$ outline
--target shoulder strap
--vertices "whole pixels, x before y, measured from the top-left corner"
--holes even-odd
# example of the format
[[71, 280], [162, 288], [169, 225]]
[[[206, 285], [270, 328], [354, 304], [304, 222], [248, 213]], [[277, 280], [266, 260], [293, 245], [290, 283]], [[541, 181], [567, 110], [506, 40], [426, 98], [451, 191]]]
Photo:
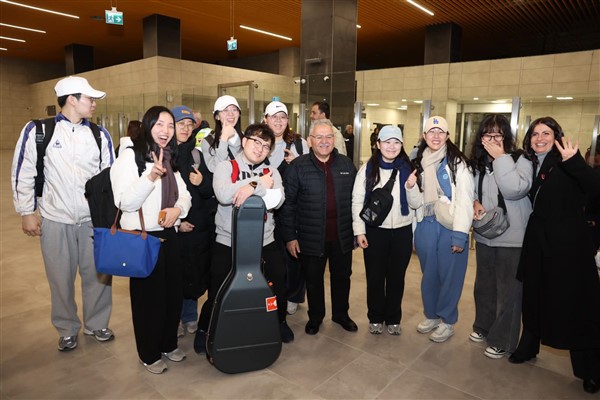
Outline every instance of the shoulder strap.
[[99, 151], [100, 168], [101, 168], [102, 162], [102, 146], [101, 135], [99, 127], [94, 123], [90, 121], [89, 120], [90, 126], [90, 127], [94, 136], [96, 143], [98, 147]]
[[36, 140], [37, 160], [36, 165], [37, 175], [35, 179], [35, 193], [37, 197], [41, 197], [43, 192], [43, 188], [45, 180], [44, 173], [44, 159], [47, 147], [53, 135], [55, 126], [55, 121], [54, 117], [44, 119], [42, 127], [42, 121], [37, 119], [33, 121], [36, 127]]
[[230, 160], [232, 165], [232, 172], [231, 177], [232, 183], [234, 183], [238, 180], [239, 172], [239, 166], [236, 160], [235, 159], [231, 159], [233, 160]]
[[298, 155], [302, 155], [303, 153], [302, 139], [299, 135], [296, 140], [294, 142]]
[[[482, 204], [482, 184], [484, 179], [485, 171], [481, 172], [480, 170], [480, 173], [478, 183], [478, 199], [481, 204]], [[498, 206], [501, 208], [506, 212], [506, 205], [500, 190], [498, 188]]]
[[286, 149], [289, 150], [291, 149], [292, 143], [287, 143], [286, 141]]
[[391, 192], [398, 172], [398, 169], [394, 168], [392, 172], [392, 174], [387, 182], [384, 186], [383, 189], [387, 190], [387, 191]]

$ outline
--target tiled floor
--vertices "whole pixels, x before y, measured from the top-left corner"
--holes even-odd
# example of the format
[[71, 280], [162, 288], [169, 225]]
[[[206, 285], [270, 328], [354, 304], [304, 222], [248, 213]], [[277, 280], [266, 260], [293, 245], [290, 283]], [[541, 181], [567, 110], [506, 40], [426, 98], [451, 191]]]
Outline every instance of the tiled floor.
[[133, 335], [127, 282], [125, 278], [114, 278], [111, 327], [116, 333], [116, 340], [102, 344], [80, 333], [78, 349], [68, 353], [57, 352], [57, 334], [50, 322], [49, 290], [41, 257], [38, 239], [25, 236], [20, 229], [20, 220], [12, 206], [9, 175], [12, 152], [2, 151], [0, 155], [1, 268], [0, 339], [0, 399], [118, 399], [141, 398], [164, 399], [236, 399], [240, 398], [269, 399], [563, 399], [595, 398], [583, 392], [580, 381], [572, 376], [568, 353], [543, 347], [537, 360], [523, 365], [511, 365], [506, 359], [492, 360], [483, 355], [485, 344], [475, 344], [468, 340], [474, 313], [473, 301], [474, 255], [472, 250], [455, 336], [445, 343], [435, 344], [414, 330], [422, 315], [419, 284], [421, 275], [416, 255], [412, 258], [406, 280], [407, 285], [403, 303], [402, 336], [370, 335], [367, 329], [364, 270], [361, 251], [355, 251], [350, 314], [360, 327], [358, 333], [349, 333], [326, 319], [318, 336], [307, 336], [303, 328], [307, 320], [305, 304], [288, 320], [296, 335], [295, 341], [284, 345], [280, 358], [267, 370], [235, 375], [221, 373], [207, 362], [205, 357], [196, 355], [192, 347], [193, 338], [188, 335], [180, 340], [180, 345], [189, 355], [183, 363], [169, 363], [169, 370], [161, 375], [150, 375], [138, 362]]

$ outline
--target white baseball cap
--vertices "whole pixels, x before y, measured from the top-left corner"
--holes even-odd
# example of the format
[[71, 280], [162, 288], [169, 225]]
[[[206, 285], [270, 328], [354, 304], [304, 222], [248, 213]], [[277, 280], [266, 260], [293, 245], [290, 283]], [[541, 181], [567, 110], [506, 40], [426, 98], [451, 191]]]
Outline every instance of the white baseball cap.
[[448, 124], [446, 120], [442, 117], [440, 116], [434, 116], [430, 118], [426, 121], [426, 122], [424, 130], [425, 133], [430, 131], [430, 130], [434, 128], [438, 128], [447, 133], [448, 131]]
[[383, 142], [393, 138], [398, 140], [403, 143], [403, 138], [401, 129], [397, 126], [389, 125], [387, 125], [382, 128], [378, 134], [378, 140]]
[[282, 103], [278, 101], [274, 101], [270, 103], [269, 103], [265, 109], [265, 115], [268, 116], [272, 116], [279, 112], [284, 112], [287, 117], [288, 113], [288, 110], [286, 106]]
[[55, 90], [57, 97], [61, 97], [67, 95], [77, 94], [80, 93], [87, 96], [97, 99], [101, 99], [105, 97], [107, 93], [92, 88], [86, 79], [82, 77], [73, 76], [69, 76], [69, 77], [59, 80], [55, 86]]
[[225, 110], [229, 105], [234, 105], [239, 109], [241, 108], [240, 107], [235, 97], [228, 95], [224, 95], [220, 97], [215, 101], [213, 113], [214, 113]]

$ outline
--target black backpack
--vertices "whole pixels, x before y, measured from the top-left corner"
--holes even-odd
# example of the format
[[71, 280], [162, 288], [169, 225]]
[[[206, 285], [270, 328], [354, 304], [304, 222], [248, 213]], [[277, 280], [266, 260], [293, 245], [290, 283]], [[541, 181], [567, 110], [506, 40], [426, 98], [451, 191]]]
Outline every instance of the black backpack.
[[[99, 173], [91, 178], [86, 182], [84, 194], [88, 202], [93, 226], [98, 227], [110, 228], [115, 220], [118, 210], [114, 203], [114, 198], [110, 176], [111, 166], [103, 170]], [[138, 169], [139, 177], [145, 169], [145, 161], [137, 153], [135, 158]]]
[[377, 227], [381, 225], [391, 210], [393, 203], [393, 195], [391, 194], [398, 170], [394, 168], [391, 176], [386, 184], [382, 188], [378, 188], [372, 191], [369, 197], [365, 201], [363, 208], [360, 213], [360, 217], [368, 226]]
[[[45, 181], [44, 170], [44, 157], [49, 143], [53, 135], [55, 127], [55, 117], [51, 117], [43, 120], [43, 122], [37, 119], [33, 120], [36, 127], [36, 140], [37, 160], [36, 165], [37, 175], [35, 179], [35, 193], [36, 197], [41, 197], [43, 193], [43, 189]], [[101, 168], [102, 162], [101, 137], [99, 128], [94, 122], [89, 121], [94, 137], [98, 146], [100, 157], [99, 168]], [[42, 126], [42, 122], [45, 128], [45, 132]]]

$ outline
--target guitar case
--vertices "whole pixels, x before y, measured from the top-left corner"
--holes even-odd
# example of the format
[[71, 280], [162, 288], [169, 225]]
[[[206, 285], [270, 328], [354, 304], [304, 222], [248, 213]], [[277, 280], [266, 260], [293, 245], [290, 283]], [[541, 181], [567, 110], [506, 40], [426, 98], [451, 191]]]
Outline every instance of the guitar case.
[[280, 354], [282, 345], [280, 333], [276, 299], [262, 272], [262, 261], [263, 233], [266, 211], [262, 198], [252, 195], [238, 208], [234, 207], [232, 213], [232, 269], [216, 295], [207, 336], [207, 359], [219, 370], [226, 373], [237, 373], [264, 369], [276, 361]]

